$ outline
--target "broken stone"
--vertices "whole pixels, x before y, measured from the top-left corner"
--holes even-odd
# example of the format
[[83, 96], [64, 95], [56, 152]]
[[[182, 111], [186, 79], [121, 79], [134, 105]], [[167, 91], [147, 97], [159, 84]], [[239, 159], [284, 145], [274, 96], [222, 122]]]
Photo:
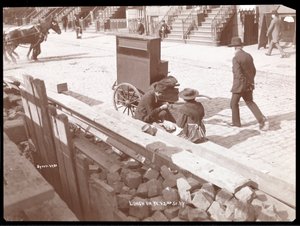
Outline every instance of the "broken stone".
[[177, 184], [177, 179], [174, 175], [170, 175], [169, 177], [164, 180], [162, 184], [164, 188], [169, 187], [175, 187]]
[[254, 197], [254, 193], [255, 194], [253, 190], [248, 186], [244, 187], [237, 192], [235, 193], [235, 197], [242, 202], [251, 202]]
[[191, 196], [189, 191], [188, 191], [191, 187], [188, 183], [186, 179], [182, 178], [178, 178], [177, 181], [177, 186], [179, 195], [181, 200], [187, 203], [190, 203], [191, 201]]
[[136, 217], [130, 216], [128, 216], [126, 220], [129, 222], [134, 221], [138, 221], [140, 220]]
[[122, 180], [121, 179], [121, 178], [118, 172], [113, 172], [115, 173], [108, 173], [107, 176], [107, 181], [109, 185], [112, 185], [114, 182]]
[[264, 207], [264, 205], [262, 201], [256, 198], [252, 200], [251, 205], [253, 206], [255, 213], [256, 218], [257, 218]]
[[265, 208], [262, 209], [256, 220], [259, 221], [279, 221], [281, 220], [277, 213], [276, 214], [276, 210], [274, 206], [275, 205], [270, 205], [269, 207]]
[[109, 172], [114, 173], [114, 172], [118, 172], [122, 169], [121, 168], [120, 164], [114, 164], [109, 168]]
[[226, 205], [225, 216], [228, 220], [233, 221], [234, 217], [234, 213], [237, 205], [238, 205], [238, 201], [234, 196], [230, 199], [228, 200], [224, 203], [225, 207]]
[[96, 165], [92, 164], [94, 165], [89, 165], [89, 173], [96, 173], [100, 172], [100, 169], [98, 165]]
[[255, 218], [255, 211], [252, 205], [248, 203], [244, 202], [242, 202], [238, 200], [234, 213], [234, 217], [233, 221], [253, 221]]
[[126, 178], [126, 177], [129, 173], [133, 173], [132, 172], [131, 170], [126, 168], [122, 168], [120, 174], [121, 177], [124, 182]]
[[168, 218], [160, 211], [155, 211], [153, 215], [150, 217], [152, 217], [154, 221], [168, 221]]
[[169, 201], [171, 202], [175, 201], [179, 201], [179, 196], [177, 190], [173, 188], [167, 187], [163, 189], [162, 194], [165, 201]]
[[158, 178], [159, 174], [159, 172], [157, 170], [150, 168], [147, 170], [146, 171], [143, 177], [143, 178], [147, 180], [156, 179]]
[[143, 220], [143, 221], [147, 222], [150, 221], [151, 222], [155, 220], [151, 217], [148, 217]]
[[167, 208], [167, 203], [163, 198], [162, 196], [157, 196], [152, 198], [151, 197], [149, 204], [150, 208], [152, 212], [155, 211], [162, 211]]
[[175, 222], [179, 222], [184, 221], [184, 220], [180, 218], [178, 216], [173, 218], [169, 221]]
[[195, 195], [191, 203], [200, 210], [206, 211], [210, 206], [213, 202], [213, 201], [210, 196], [204, 195], [202, 191], [198, 191]]
[[163, 188], [162, 187], [161, 181], [160, 183], [159, 181], [155, 179], [152, 179], [147, 182], [148, 188], [148, 197], [150, 198], [158, 195], [161, 194]]
[[164, 212], [165, 216], [169, 219], [174, 219], [172, 218], [178, 217], [179, 209], [179, 207], [170, 207], [164, 210]]
[[129, 194], [133, 196], [137, 195], [136, 194], [136, 190], [137, 189], [133, 188], [129, 190]]
[[132, 195], [124, 194], [121, 194], [117, 195], [117, 200], [118, 208], [124, 212], [127, 212], [129, 209], [129, 201], [131, 201], [132, 197]]
[[136, 217], [141, 220], [150, 216], [150, 209], [148, 205], [146, 205], [147, 200], [146, 199], [138, 198], [140, 197], [136, 197], [130, 201], [129, 204], [129, 215]]
[[128, 186], [124, 185], [122, 188], [120, 193], [123, 194], [129, 194], [130, 188]]
[[201, 187], [201, 183], [195, 179], [191, 177], [189, 177], [188, 176], [187, 181], [191, 187], [190, 189], [190, 193], [191, 192], [195, 191], [195, 189], [200, 189]]
[[179, 209], [179, 213], [178, 217], [183, 220], [188, 220], [188, 213], [190, 208], [191, 210], [191, 207], [186, 205], [185, 207]]
[[163, 165], [162, 167], [161, 165], [161, 169], [160, 173], [163, 178], [166, 179], [171, 175], [173, 175], [173, 174], [167, 166]]
[[222, 188], [217, 194], [215, 200], [216, 201], [220, 203], [221, 205], [225, 205], [226, 202], [230, 200], [233, 196], [233, 194], [224, 188]]
[[191, 221], [199, 221], [208, 220], [209, 218], [209, 217], [206, 211], [204, 211], [200, 209], [198, 209], [190, 208], [188, 211], [188, 220]]
[[137, 169], [141, 167], [141, 163], [131, 158], [129, 160], [124, 163], [125, 167], [129, 169]]
[[147, 198], [148, 194], [148, 185], [147, 183], [143, 183], [141, 184], [140, 184], [137, 190], [136, 195], [143, 198]]
[[203, 184], [200, 190], [204, 192], [202, 193], [209, 195], [214, 201], [215, 197], [215, 193], [216, 193], [214, 185], [210, 183], [207, 183]]
[[208, 210], [208, 212], [211, 216], [212, 219], [216, 221], [227, 221], [227, 218], [225, 216], [225, 208], [222, 206], [221, 206], [219, 202], [214, 201], [211, 205]]
[[117, 181], [115, 182], [111, 185], [113, 188], [116, 194], [117, 194], [121, 193], [122, 189], [124, 186], [124, 182], [120, 181]]
[[130, 172], [130, 173], [126, 175], [124, 183], [131, 188], [138, 188], [138, 187], [142, 182], [142, 175], [138, 172]]

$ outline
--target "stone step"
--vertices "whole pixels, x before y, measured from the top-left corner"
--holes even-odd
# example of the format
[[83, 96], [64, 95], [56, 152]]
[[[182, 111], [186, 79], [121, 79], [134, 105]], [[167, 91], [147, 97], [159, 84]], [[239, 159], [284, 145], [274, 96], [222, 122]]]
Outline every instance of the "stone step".
[[190, 44], [195, 44], [209, 46], [218, 46], [220, 45], [219, 42], [204, 40], [194, 40], [188, 39], [184, 42]]
[[203, 36], [195, 34], [190, 34], [189, 37], [190, 40], [212, 40], [212, 37], [210, 36]]

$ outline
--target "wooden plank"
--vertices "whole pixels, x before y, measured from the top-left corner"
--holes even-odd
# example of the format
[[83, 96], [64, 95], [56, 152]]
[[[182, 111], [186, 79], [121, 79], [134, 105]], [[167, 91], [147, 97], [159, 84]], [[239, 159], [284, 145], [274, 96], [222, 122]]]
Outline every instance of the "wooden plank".
[[52, 125], [54, 137], [54, 142], [57, 158], [60, 177], [62, 188], [61, 194], [68, 206], [72, 206], [71, 194], [70, 193], [67, 175], [64, 161], [63, 152], [61, 149], [60, 141], [59, 138], [59, 134], [58, 129], [56, 123], [56, 112], [55, 108], [52, 108], [50, 112], [50, 118]]
[[[46, 147], [46, 151], [48, 162], [49, 160], [48, 164], [57, 164], [57, 159], [54, 142], [53, 136], [53, 132], [51, 127], [50, 118], [48, 111], [48, 99], [44, 82], [43, 81], [38, 79], [35, 79], [32, 81], [33, 89], [35, 97], [39, 99], [40, 109], [40, 113], [39, 117], [41, 122], [43, 138]], [[52, 174], [53, 180], [52, 184], [58, 192], [59, 193], [61, 193], [62, 188], [61, 187], [59, 172], [58, 168], [56, 168], [51, 172]]]
[[[238, 174], [223, 167], [221, 167], [207, 160], [198, 158], [193, 154], [187, 151], [183, 151], [172, 155], [172, 161], [177, 165], [182, 168], [184, 168], [190, 172], [195, 175], [201, 175], [200, 179], [201, 178], [214, 184], [219, 187], [227, 189], [230, 192], [234, 194], [238, 189], [242, 187], [250, 181], [248, 180]], [[219, 176], [222, 175], [222, 177]]]
[[94, 213], [94, 220], [103, 221], [114, 221], [115, 217], [114, 215], [114, 211], [117, 210], [117, 204], [116, 195], [112, 187], [111, 187], [105, 183], [105, 182], [95, 178], [94, 178], [90, 180], [90, 187], [91, 199], [92, 207], [96, 213], [95, 215]]
[[79, 190], [82, 207], [83, 213], [83, 219], [86, 220], [92, 220], [91, 210], [90, 205], [90, 200], [89, 185], [88, 181], [89, 179], [89, 175], [87, 158], [82, 154], [78, 153], [75, 158], [76, 158], [75, 162], [76, 166], [76, 174], [79, 186]]
[[53, 187], [40, 175], [35, 167], [23, 156], [18, 153], [18, 147], [10, 140], [4, 132], [3, 164], [4, 176], [5, 182], [3, 186], [4, 196], [4, 214], [8, 215], [13, 212], [15, 212], [29, 208], [49, 199], [53, 198], [54, 194]]
[[82, 210], [81, 206], [80, 197], [75, 170], [75, 165], [73, 161], [74, 157], [73, 146], [73, 144], [71, 140], [71, 136], [67, 117], [65, 115], [61, 114], [56, 116], [56, 121], [57, 133], [58, 137], [55, 138], [59, 139], [59, 147], [62, 153], [63, 161], [67, 178], [68, 185], [70, 193], [71, 201], [71, 207], [79, 218], [81, 218], [82, 214]]

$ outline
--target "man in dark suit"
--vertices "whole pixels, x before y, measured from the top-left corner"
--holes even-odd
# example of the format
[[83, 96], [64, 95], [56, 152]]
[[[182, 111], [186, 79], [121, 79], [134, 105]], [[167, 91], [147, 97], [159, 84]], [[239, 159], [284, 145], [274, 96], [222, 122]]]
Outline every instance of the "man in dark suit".
[[143, 121], [147, 123], [159, 122], [162, 121], [167, 120], [171, 121], [170, 118], [173, 118], [168, 110], [168, 103], [164, 103], [159, 100], [159, 98], [167, 88], [165, 85], [159, 83], [154, 86], [154, 90], [152, 90], [148, 91], [145, 95], [143, 95], [135, 111], [135, 115], [134, 118]]
[[232, 65], [233, 79], [233, 85], [231, 90], [232, 94], [231, 103], [230, 103], [232, 111], [232, 122], [231, 126], [241, 127], [240, 117], [239, 110], [239, 102], [241, 97], [242, 97], [251, 111], [255, 117], [259, 124], [259, 128], [262, 130], [268, 130], [268, 125], [267, 118], [262, 114], [260, 110], [256, 104], [253, 100], [254, 78], [256, 73], [256, 69], [254, 65], [252, 56], [248, 53], [243, 50], [241, 39], [238, 37], [233, 37], [229, 46], [234, 47], [235, 49], [235, 55], [232, 60], [233, 66]]
[[277, 47], [281, 54], [281, 58], [287, 57], [289, 55], [285, 53], [279, 44], [281, 33], [282, 27], [282, 23], [279, 17], [279, 15], [277, 11], [272, 11], [272, 18], [273, 18], [268, 28], [267, 32], [267, 36], [272, 38], [269, 44], [268, 52], [264, 54], [267, 54], [265, 55], [270, 56], [274, 45]]

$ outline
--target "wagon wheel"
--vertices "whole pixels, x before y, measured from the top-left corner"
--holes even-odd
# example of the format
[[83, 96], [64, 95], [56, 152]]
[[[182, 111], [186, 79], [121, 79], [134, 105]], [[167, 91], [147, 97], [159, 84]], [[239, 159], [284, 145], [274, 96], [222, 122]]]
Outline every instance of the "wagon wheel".
[[124, 113], [127, 112], [128, 115], [134, 116], [134, 113], [139, 102], [141, 98], [141, 95], [139, 91], [132, 85], [128, 83], [121, 83], [115, 89], [113, 98], [115, 109]]

